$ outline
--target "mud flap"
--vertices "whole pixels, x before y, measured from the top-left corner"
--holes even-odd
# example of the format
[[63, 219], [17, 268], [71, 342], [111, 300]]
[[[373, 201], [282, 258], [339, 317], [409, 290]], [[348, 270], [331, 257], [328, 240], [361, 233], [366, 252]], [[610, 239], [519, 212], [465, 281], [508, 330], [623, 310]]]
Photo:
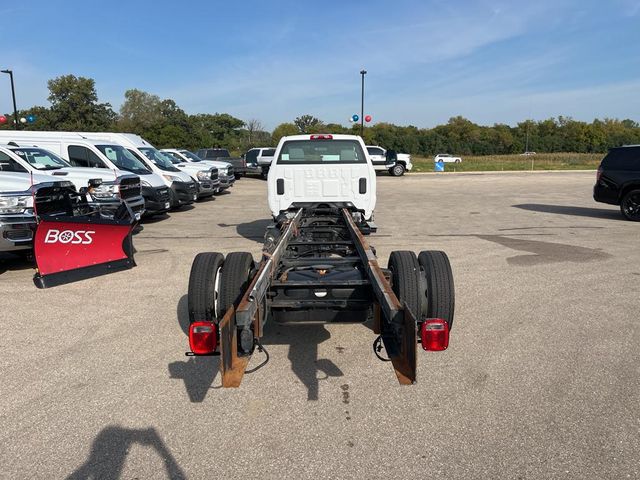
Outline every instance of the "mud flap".
[[391, 324], [383, 322], [381, 323], [382, 330], [381, 334], [385, 348], [394, 368], [397, 377], [400, 384], [409, 385], [416, 383], [417, 373], [417, 344], [416, 321], [409, 309], [405, 307], [397, 313], [396, 317]]
[[227, 311], [218, 326], [220, 334], [220, 369], [222, 380], [222, 385], [225, 389], [230, 387], [235, 388], [239, 387], [251, 357], [249, 355], [245, 356], [238, 356], [237, 328], [235, 318], [235, 309], [232, 305]]
[[134, 267], [132, 236], [133, 223], [130, 219], [116, 220], [106, 219], [99, 216], [79, 216], [66, 215], [62, 216], [41, 216], [37, 226], [34, 241], [34, 253], [37, 269], [34, 282], [38, 288], [46, 288], [73, 282]]

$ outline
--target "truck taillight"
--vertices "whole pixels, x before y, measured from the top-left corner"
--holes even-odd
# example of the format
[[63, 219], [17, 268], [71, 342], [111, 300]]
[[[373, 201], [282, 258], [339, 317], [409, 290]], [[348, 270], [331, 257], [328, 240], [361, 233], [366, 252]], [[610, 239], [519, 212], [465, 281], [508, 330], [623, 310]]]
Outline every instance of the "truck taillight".
[[426, 319], [421, 326], [421, 340], [422, 348], [427, 351], [442, 351], [448, 349], [449, 337], [449, 325], [444, 319]]
[[333, 138], [333, 136], [329, 134], [313, 134], [315, 135], [311, 135], [310, 138], [312, 140], [332, 140]]
[[217, 347], [216, 327], [214, 323], [209, 321], [198, 321], [191, 323], [189, 331], [189, 340], [191, 351], [197, 355], [205, 355], [214, 353]]

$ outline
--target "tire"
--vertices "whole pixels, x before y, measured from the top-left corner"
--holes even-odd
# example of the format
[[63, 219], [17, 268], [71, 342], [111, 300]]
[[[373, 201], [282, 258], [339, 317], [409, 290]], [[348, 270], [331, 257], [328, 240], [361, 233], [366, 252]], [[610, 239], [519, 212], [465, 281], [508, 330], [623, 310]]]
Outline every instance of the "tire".
[[620, 209], [622, 214], [627, 220], [634, 221], [640, 221], [640, 189], [636, 189], [628, 192], [624, 195], [621, 201], [620, 205]]
[[206, 320], [207, 321], [215, 321], [217, 317], [216, 306], [217, 295], [215, 291], [218, 273], [224, 262], [224, 256], [216, 252], [197, 253], [192, 264], [189, 280], [188, 295], [188, 309], [190, 322]]
[[418, 261], [421, 269], [426, 278], [426, 314], [427, 318], [439, 318], [445, 320], [451, 329], [453, 324], [455, 303], [455, 296], [453, 276], [449, 260], [445, 252], [439, 251], [423, 251], [419, 254]]
[[170, 209], [175, 209], [179, 207], [180, 205], [179, 201], [175, 192], [170, 188], [169, 190], [170, 204]]
[[414, 252], [410, 251], [393, 251], [390, 256], [389, 260], [388, 267], [391, 272], [392, 288], [398, 299], [410, 309], [418, 322], [422, 317], [422, 299], [424, 296], [421, 291], [420, 282], [420, 270], [418, 260]]
[[239, 303], [242, 295], [247, 288], [254, 265], [253, 259], [250, 253], [244, 252], [232, 252], [226, 257], [222, 271], [219, 286], [219, 318], [222, 318], [231, 305], [236, 307]]
[[396, 163], [396, 165], [389, 170], [389, 171], [392, 176], [400, 176], [404, 175], [405, 171], [405, 167], [404, 165], [400, 163]]
[[268, 178], [269, 167], [262, 167], [261, 176], [262, 179], [267, 180]]

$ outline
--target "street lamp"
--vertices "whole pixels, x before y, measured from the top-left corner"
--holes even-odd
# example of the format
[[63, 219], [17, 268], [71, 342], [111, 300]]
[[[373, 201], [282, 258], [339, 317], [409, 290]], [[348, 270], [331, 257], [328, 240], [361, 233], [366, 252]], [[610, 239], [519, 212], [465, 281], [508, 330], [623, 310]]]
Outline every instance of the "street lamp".
[[0, 71], [1, 73], [5, 73], [10, 75], [12, 95], [13, 100], [14, 114], [14, 127], [17, 131], [19, 128], [19, 122], [16, 103], [15, 90], [12, 70], [6, 69], [7, 70], [2, 70]]
[[367, 73], [367, 71], [363, 69], [360, 72], [362, 78], [361, 83], [361, 113], [360, 117], [361, 123], [361, 127], [360, 132], [361, 136], [363, 135], [364, 123], [364, 88], [365, 76]]

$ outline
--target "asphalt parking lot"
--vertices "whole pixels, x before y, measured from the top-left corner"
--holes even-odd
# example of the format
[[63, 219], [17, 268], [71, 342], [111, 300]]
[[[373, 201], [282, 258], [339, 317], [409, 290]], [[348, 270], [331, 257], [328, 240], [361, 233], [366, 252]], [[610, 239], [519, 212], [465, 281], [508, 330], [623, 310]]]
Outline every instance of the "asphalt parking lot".
[[0, 478], [509, 478], [640, 478], [640, 297], [639, 225], [623, 220], [617, 208], [595, 203], [590, 196], [596, 173], [515, 173], [511, 174], [381, 177], [378, 182], [377, 233], [369, 238], [385, 267], [391, 250], [445, 249], [451, 259], [456, 283], [456, 317], [449, 350], [440, 353], [419, 351], [417, 385], [400, 387], [390, 365], [377, 360], [372, 351], [373, 333], [364, 325], [267, 326], [264, 342], [272, 358], [266, 368], [246, 376], [240, 389], [220, 389], [217, 358], [186, 358], [186, 294], [191, 261], [198, 251], [251, 251], [257, 259], [268, 218], [265, 181], [242, 178], [229, 193], [148, 224], [134, 238], [138, 266], [132, 270], [47, 290], [36, 290], [31, 280], [34, 270], [19, 262], [0, 263], [1, 326], [0, 347]]

